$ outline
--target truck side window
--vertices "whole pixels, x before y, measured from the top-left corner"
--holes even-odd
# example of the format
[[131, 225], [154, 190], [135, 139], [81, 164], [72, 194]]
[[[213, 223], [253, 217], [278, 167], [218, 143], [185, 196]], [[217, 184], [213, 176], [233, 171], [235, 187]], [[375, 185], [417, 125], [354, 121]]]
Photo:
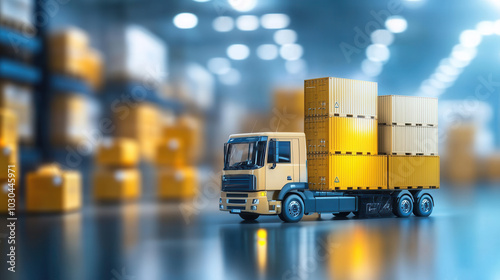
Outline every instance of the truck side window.
[[[279, 157], [279, 163], [289, 163], [291, 162], [290, 151], [291, 151], [290, 146], [290, 141], [278, 141]], [[268, 163], [271, 163], [274, 156], [272, 151], [269, 151], [268, 158]]]

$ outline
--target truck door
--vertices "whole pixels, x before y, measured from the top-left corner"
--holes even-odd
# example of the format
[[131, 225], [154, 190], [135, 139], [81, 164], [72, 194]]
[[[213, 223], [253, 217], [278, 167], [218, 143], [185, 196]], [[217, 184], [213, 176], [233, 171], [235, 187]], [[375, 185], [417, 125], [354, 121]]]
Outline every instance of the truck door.
[[268, 151], [268, 156], [266, 180], [266, 189], [271, 190], [280, 190], [286, 184], [291, 182], [295, 182], [296, 176], [299, 176], [298, 171], [298, 164], [297, 166], [299, 153], [298, 148], [298, 139], [278, 139], [276, 145], [278, 145], [279, 161], [277, 162], [275, 168], [272, 162], [273, 155], [271, 150]]

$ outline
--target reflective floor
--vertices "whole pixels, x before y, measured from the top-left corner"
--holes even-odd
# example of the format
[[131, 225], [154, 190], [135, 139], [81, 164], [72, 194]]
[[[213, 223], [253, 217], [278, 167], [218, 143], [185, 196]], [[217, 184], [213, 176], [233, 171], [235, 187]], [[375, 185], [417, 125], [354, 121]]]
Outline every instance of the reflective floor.
[[238, 216], [217, 212], [217, 200], [206, 203], [199, 199], [196, 207], [191, 203], [155, 203], [86, 207], [82, 212], [63, 215], [20, 216], [17, 235], [18, 247], [15, 275], [6, 271], [5, 217], [1, 217], [1, 264], [0, 279], [113, 279], [117, 280], [136, 279], [308, 279], [312, 278], [347, 279], [500, 279], [500, 186], [489, 185], [470, 189], [445, 186], [435, 193], [436, 207], [431, 218], [401, 218], [333, 219], [332, 215], [310, 216], [298, 224], [284, 224], [276, 217], [261, 217], [257, 223], [242, 223]]

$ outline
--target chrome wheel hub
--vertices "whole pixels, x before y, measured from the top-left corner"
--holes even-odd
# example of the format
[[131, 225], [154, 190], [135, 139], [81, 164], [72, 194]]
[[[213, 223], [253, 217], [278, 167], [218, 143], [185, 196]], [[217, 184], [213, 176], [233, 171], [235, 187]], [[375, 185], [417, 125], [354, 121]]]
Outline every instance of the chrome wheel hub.
[[301, 205], [296, 201], [292, 201], [289, 203], [288, 210], [289, 214], [293, 217], [296, 217], [300, 215], [301, 211]]
[[410, 212], [411, 207], [410, 202], [408, 199], [403, 199], [400, 206], [402, 212], [406, 214]]
[[421, 200], [420, 207], [423, 213], [428, 213], [430, 211], [431, 207], [431, 201], [427, 198], [425, 198]]

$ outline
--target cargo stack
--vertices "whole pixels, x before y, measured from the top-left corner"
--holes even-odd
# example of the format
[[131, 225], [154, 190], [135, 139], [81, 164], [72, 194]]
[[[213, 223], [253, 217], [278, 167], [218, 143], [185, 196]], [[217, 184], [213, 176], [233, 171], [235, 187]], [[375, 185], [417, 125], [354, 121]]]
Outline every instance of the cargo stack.
[[27, 174], [26, 193], [26, 210], [29, 212], [65, 212], [77, 210], [81, 208], [82, 191], [81, 188], [81, 177], [78, 171], [62, 170], [58, 165], [52, 164], [43, 165], [36, 171]]
[[447, 179], [451, 182], [457, 184], [470, 184], [476, 181], [479, 177], [478, 160], [476, 154], [475, 156], [474, 148], [476, 133], [476, 127], [471, 124], [461, 124], [449, 128], [447, 133], [446, 144], [446, 157], [444, 161], [444, 172]]
[[130, 138], [135, 140], [138, 144], [141, 158], [148, 162], [153, 161], [156, 157], [156, 149], [161, 136], [161, 130], [160, 111], [158, 107], [152, 103], [146, 102], [141, 102], [128, 107], [127, 114], [119, 110], [114, 113], [113, 118], [113, 122], [116, 126], [115, 136], [122, 138]]
[[271, 131], [286, 132], [304, 132], [304, 92], [302, 88], [279, 88], [274, 90], [273, 101], [273, 106], [269, 118], [269, 126], [276, 126], [277, 129]]
[[12, 81], [0, 79], [0, 109], [8, 109], [16, 115], [17, 121], [17, 131], [19, 143], [28, 146], [34, 144], [34, 129], [33, 106], [33, 90], [31, 86]]
[[198, 189], [198, 176], [195, 164], [199, 162], [202, 147], [200, 125], [196, 123], [193, 118], [185, 116], [178, 119], [173, 124], [167, 125], [164, 129], [162, 139], [158, 147], [157, 159], [156, 161], [159, 168], [157, 197], [161, 199], [176, 200], [189, 199], [196, 196]]
[[407, 189], [440, 188], [439, 174], [440, 166], [438, 152], [438, 117], [437, 110], [438, 106], [436, 98], [388, 95], [378, 97], [379, 116], [378, 120], [379, 127], [379, 154], [387, 155], [388, 165], [388, 189]]
[[3, 168], [0, 172], [0, 213], [6, 213], [8, 210], [8, 202], [10, 190], [11, 189], [8, 183], [9, 177], [9, 171], [8, 173], [9, 166], [16, 165], [11, 169], [15, 170], [15, 178], [14, 191], [16, 201], [20, 201], [17, 197], [18, 191], [18, 187], [21, 185], [19, 181], [21, 177], [19, 173], [19, 167], [17, 166], [18, 160], [18, 137], [16, 123], [16, 118], [15, 113], [7, 109], [0, 109], [0, 168]]
[[97, 150], [96, 159], [97, 168], [94, 174], [93, 184], [94, 188], [94, 198], [96, 201], [119, 202], [136, 200], [140, 197], [141, 191], [141, 173], [137, 167], [139, 160], [139, 150], [137, 144], [134, 140], [125, 138], [105, 139]]
[[307, 151], [309, 186], [310, 190], [348, 190], [385, 189], [387, 183], [386, 176], [387, 166], [386, 157], [378, 155], [377, 140], [377, 84], [372, 82], [360, 81], [330, 77], [306, 80], [304, 86], [305, 96], [304, 100], [305, 130], [307, 146]]

